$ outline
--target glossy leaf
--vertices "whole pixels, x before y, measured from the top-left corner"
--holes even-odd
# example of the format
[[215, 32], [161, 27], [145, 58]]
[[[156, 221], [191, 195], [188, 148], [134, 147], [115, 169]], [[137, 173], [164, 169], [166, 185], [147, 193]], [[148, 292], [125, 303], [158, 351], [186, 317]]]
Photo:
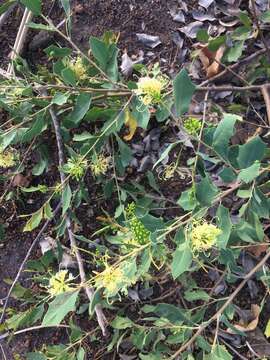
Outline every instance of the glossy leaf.
[[174, 95], [176, 111], [177, 116], [181, 116], [183, 114], [188, 111], [192, 97], [195, 91], [196, 87], [192, 82], [186, 70], [184, 69], [180, 71], [180, 72], [175, 78], [173, 82]]
[[56, 326], [60, 324], [61, 322], [69, 312], [74, 311], [75, 311], [75, 306], [79, 291], [74, 291], [76, 292], [67, 292], [60, 294], [51, 302], [42, 322], [43, 327], [44, 326]]

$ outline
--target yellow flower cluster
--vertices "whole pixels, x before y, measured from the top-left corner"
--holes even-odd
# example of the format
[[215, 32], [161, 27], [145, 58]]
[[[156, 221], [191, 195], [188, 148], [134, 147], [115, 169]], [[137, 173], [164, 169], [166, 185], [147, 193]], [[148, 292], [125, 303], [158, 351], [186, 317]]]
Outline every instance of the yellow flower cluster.
[[8, 168], [14, 166], [16, 163], [14, 153], [10, 151], [1, 151], [0, 149], [0, 167], [4, 168]]
[[94, 176], [105, 175], [106, 171], [107, 172], [109, 166], [110, 158], [108, 157], [106, 157], [102, 154], [100, 154], [93, 159], [92, 160], [90, 167]]
[[135, 91], [137, 95], [139, 95], [142, 101], [145, 105], [156, 104], [160, 102], [162, 98], [162, 94], [161, 94], [165, 84], [164, 81], [160, 80], [156, 78], [148, 77], [143, 77], [141, 78], [140, 78], [137, 85], [138, 89]]
[[86, 160], [81, 157], [79, 157], [76, 159], [69, 158], [64, 170], [77, 180], [78, 180], [83, 177], [84, 174], [87, 168], [87, 160]]
[[191, 232], [191, 242], [192, 248], [194, 252], [201, 252], [209, 250], [211, 247], [215, 245], [217, 240], [217, 236], [221, 234], [221, 230], [214, 225], [213, 224], [209, 224], [206, 222], [202, 222], [204, 223], [194, 223]]
[[98, 274], [95, 280], [95, 286], [98, 288], [104, 288], [105, 294], [108, 297], [116, 295], [122, 286], [123, 282], [126, 280], [123, 272], [119, 267], [115, 267], [115, 268], [106, 264], [106, 267], [104, 271]]
[[77, 57], [77, 59], [71, 61], [69, 65], [70, 69], [74, 72], [78, 80], [83, 80], [87, 79], [88, 76], [86, 67], [85, 66], [81, 57]]
[[73, 277], [70, 273], [68, 276], [68, 271], [66, 270], [61, 270], [58, 272], [50, 278], [49, 283], [48, 291], [51, 296], [56, 296], [60, 294], [66, 292], [71, 291], [75, 288], [72, 288], [69, 283], [72, 279], [73, 281]]

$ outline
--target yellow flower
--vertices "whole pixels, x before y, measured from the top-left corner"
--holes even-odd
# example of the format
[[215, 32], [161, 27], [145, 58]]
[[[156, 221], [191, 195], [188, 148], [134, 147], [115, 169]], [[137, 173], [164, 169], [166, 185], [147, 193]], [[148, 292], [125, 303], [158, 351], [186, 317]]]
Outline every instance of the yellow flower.
[[88, 76], [86, 67], [85, 66], [81, 57], [77, 57], [77, 59], [76, 60], [72, 60], [69, 65], [70, 69], [76, 74], [76, 76], [79, 80], [83, 80], [87, 79]]
[[163, 89], [165, 84], [164, 80], [155, 78], [147, 77], [144, 77], [140, 78], [137, 85], [138, 85], [138, 89], [135, 91], [137, 95], [140, 95], [141, 97], [142, 102], [146, 105], [159, 103], [161, 101], [162, 95], [161, 93]]
[[90, 166], [93, 174], [94, 176], [105, 175], [106, 171], [107, 172], [109, 165], [110, 158], [108, 157], [106, 157], [102, 154], [101, 154], [93, 158]]
[[70, 273], [68, 276], [68, 271], [66, 270], [61, 270], [54, 275], [50, 278], [49, 283], [48, 291], [51, 296], [56, 296], [60, 294], [65, 292], [72, 291], [73, 289], [69, 284], [73, 277]]
[[215, 245], [217, 240], [217, 236], [221, 234], [221, 230], [214, 225], [213, 224], [209, 224], [206, 222], [202, 222], [204, 223], [194, 223], [191, 232], [191, 241], [192, 249], [196, 252], [200, 252], [209, 250], [211, 247]]
[[16, 163], [14, 153], [10, 151], [1, 151], [0, 149], [0, 167], [4, 168], [8, 168], [14, 166]]
[[76, 158], [70, 158], [67, 163], [64, 167], [64, 171], [65, 171], [77, 180], [81, 180], [79, 179], [82, 178], [87, 168], [87, 160], [83, 159], [84, 158], [80, 156]]
[[99, 288], [104, 288], [105, 290], [105, 294], [108, 296], [114, 296], [119, 291], [121, 287], [123, 282], [125, 281], [125, 277], [123, 271], [118, 267], [115, 268], [106, 264], [106, 266], [105, 270], [97, 275], [95, 282], [96, 287]]

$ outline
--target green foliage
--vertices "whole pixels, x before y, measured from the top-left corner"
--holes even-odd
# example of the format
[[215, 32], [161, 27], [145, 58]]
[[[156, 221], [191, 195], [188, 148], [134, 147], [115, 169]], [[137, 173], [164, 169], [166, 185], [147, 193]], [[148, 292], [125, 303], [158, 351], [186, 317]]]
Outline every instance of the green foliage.
[[[5, 155], [28, 148], [36, 153], [34, 164], [17, 164], [17, 158], [7, 166], [1, 166], [1, 170], [12, 169], [5, 176], [32, 174], [31, 181], [19, 185], [5, 200], [22, 201], [24, 210], [29, 202], [33, 206], [23, 230], [29, 232], [41, 225], [44, 220], [52, 219], [56, 222], [48, 232], [57, 237], [51, 246], [40, 258], [28, 262], [28, 270], [33, 272], [32, 281], [38, 286], [28, 289], [18, 285], [11, 294], [25, 305], [26, 310], [16, 313], [10, 308], [5, 326], [11, 330], [39, 324], [44, 327], [66, 325], [69, 338], [66, 343], [43, 347], [42, 351], [29, 353], [27, 360], [83, 360], [88, 357], [88, 347], [84, 347], [85, 337], [90, 343], [100, 341], [99, 329], [91, 329], [91, 335], [78, 327], [80, 316], [94, 317], [98, 305], [105, 308], [113, 333], [107, 344], [107, 351], [120, 351], [122, 343], [129, 342], [138, 358], [147, 360], [169, 358], [177, 348], [186, 343], [201, 324], [207, 324], [210, 314], [219, 309], [226, 295], [209, 292], [198, 280], [202, 274], [206, 277], [209, 269], [216, 269], [224, 274], [225, 284], [234, 283], [247, 272], [241, 259], [243, 246], [260, 245], [264, 238], [265, 220], [269, 219], [270, 210], [268, 173], [269, 169], [269, 153], [266, 142], [256, 135], [237, 145], [233, 137], [244, 121], [239, 115], [215, 112], [219, 123], [213, 124], [207, 114], [203, 123], [191, 116], [184, 121], [180, 133], [167, 141], [171, 123], [175, 126], [181, 123], [181, 116], [188, 111], [196, 87], [184, 68], [172, 81], [162, 74], [158, 64], [149, 69], [141, 65], [131, 82], [126, 82], [119, 73], [117, 39], [113, 33], [106, 33], [102, 39], [91, 37], [89, 55], [79, 54], [75, 59], [71, 48], [52, 45], [45, 50], [51, 65], [41, 73], [33, 74], [25, 64], [21, 80], [0, 82], [5, 89], [0, 98], [0, 106], [9, 116], [11, 125], [0, 129], [1, 152]], [[239, 58], [252, 31], [252, 21], [246, 12], [239, 12], [240, 27], [230, 34], [211, 38], [204, 29], [197, 33], [198, 40], [208, 44], [209, 51], [216, 51], [222, 46], [227, 47], [224, 60], [235, 61]], [[194, 354], [182, 353], [183, 359], [233, 359], [224, 345], [214, 344], [210, 331], [208, 337], [198, 336]], [[161, 147], [155, 150], [154, 164], [134, 175], [136, 160], [145, 157], [144, 153], [135, 158], [136, 150], [143, 142], [143, 152], [148, 148], [148, 132], [154, 125], [159, 126]], [[76, 266], [72, 267], [72, 288], [64, 275], [60, 294], [50, 292], [53, 281], [59, 280], [55, 274], [66, 274], [67, 270], [58, 270], [75, 262], [75, 250], [80, 251], [87, 278], [81, 284]], [[53, 109], [59, 123], [57, 131], [62, 138], [65, 164], [59, 168], [56, 150], [55, 131], [49, 110]], [[171, 164], [179, 180], [176, 187], [179, 192], [177, 198], [160, 175]], [[78, 246], [70, 249], [65, 237], [67, 214], [72, 221], [72, 229]], [[41, 12], [41, 1], [20, 1], [37, 16]], [[222, 314], [221, 322], [230, 328], [235, 313], [230, 309]], [[87, 284], [91, 289], [91, 300], [79, 295], [79, 291]], [[61, 0], [67, 19], [72, 14], [69, 1]], [[62, 212], [53, 219], [53, 209], [60, 199], [62, 203]], [[51, 170], [66, 174], [64, 184], [59, 184], [59, 175], [51, 176]], [[233, 213], [225, 200], [229, 194], [236, 204]], [[30, 28], [53, 30], [45, 24], [30, 24]], [[39, 86], [46, 86], [48, 97], [40, 98]], [[0, 13], [14, 2], [10, 1], [0, 6]], [[265, 13], [260, 19], [267, 23], [269, 14]], [[6, 224], [0, 224], [0, 240]], [[264, 276], [269, 276], [269, 268], [265, 265]], [[176, 294], [181, 290], [181, 298]]]

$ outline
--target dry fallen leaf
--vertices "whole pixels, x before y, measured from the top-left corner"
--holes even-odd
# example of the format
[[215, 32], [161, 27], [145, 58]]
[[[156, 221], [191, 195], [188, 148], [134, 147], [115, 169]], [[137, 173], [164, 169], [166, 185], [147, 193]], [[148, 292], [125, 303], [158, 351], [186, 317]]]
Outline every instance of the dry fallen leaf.
[[218, 50], [214, 52], [209, 50], [207, 46], [198, 45], [202, 48], [201, 49], [199, 53], [199, 58], [203, 64], [203, 68], [206, 73], [207, 78], [210, 78], [218, 74], [220, 70], [220, 64], [225, 48], [224, 46], [221, 46]]
[[[260, 307], [256, 304], [252, 304], [251, 307], [251, 315], [252, 319], [249, 323], [245, 323], [242, 318], [238, 323], [232, 325], [238, 330], [244, 332], [254, 331], [257, 327], [259, 319], [260, 311]], [[227, 332], [230, 333], [236, 333], [232, 330], [234, 329], [227, 329]]]
[[25, 176], [21, 174], [17, 174], [13, 177], [11, 185], [14, 187], [28, 187], [30, 183], [30, 180], [28, 176]]
[[248, 247], [247, 246], [247, 251], [252, 254], [256, 257], [258, 258], [259, 257], [263, 254], [268, 250], [270, 243], [269, 245], [267, 244], [260, 244], [256, 245], [252, 245]]

